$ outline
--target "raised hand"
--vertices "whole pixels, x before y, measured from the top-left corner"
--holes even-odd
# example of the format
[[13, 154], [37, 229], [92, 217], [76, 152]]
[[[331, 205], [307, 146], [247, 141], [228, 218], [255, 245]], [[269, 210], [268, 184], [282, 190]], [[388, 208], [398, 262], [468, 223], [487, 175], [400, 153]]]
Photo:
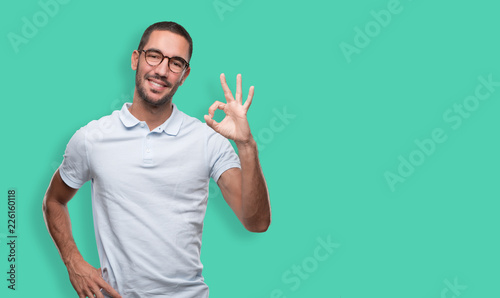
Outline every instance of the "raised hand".
[[[254, 86], [251, 86], [249, 90], [248, 96], [244, 104], [242, 102], [242, 83], [241, 74], [237, 74], [237, 83], [235, 97], [233, 95], [226, 82], [225, 75], [221, 73], [220, 78], [222, 87], [227, 103], [216, 101], [210, 106], [208, 115], [204, 116], [206, 123], [217, 132], [229, 139], [231, 139], [236, 142], [246, 143], [252, 140], [250, 129], [246, 115], [251, 104], [254, 93]], [[223, 120], [219, 123], [212, 119], [217, 109], [223, 110], [226, 115]]]

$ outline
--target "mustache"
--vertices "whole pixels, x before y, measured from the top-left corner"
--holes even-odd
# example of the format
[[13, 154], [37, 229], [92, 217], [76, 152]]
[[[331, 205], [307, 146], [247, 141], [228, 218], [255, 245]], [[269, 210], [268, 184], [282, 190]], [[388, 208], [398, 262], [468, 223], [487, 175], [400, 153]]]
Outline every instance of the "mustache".
[[166, 77], [161, 76], [157, 75], [150, 75], [152, 76], [147, 76], [146, 79], [152, 78], [153, 79], [163, 82], [166, 86], [170, 88], [171, 86], [172, 88], [172, 84], [167, 81]]

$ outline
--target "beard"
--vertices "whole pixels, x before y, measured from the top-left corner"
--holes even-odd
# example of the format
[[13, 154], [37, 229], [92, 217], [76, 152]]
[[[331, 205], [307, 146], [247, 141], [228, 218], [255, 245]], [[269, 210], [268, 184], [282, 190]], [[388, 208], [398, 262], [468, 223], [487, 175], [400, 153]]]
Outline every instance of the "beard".
[[[180, 85], [181, 80], [182, 76], [173, 86], [170, 82], [168, 82], [166, 77], [164, 77], [157, 75], [153, 75], [141, 77], [137, 69], [135, 79], [136, 87], [139, 97], [145, 102], [150, 105], [158, 107], [166, 104], [171, 103], [172, 98], [175, 93]], [[145, 86], [145, 82], [150, 78], [152, 78], [160, 81], [164, 83], [168, 88], [172, 88], [169, 93], [165, 95], [158, 100], [156, 100], [147, 95], [147, 91]], [[153, 93], [160, 93], [153, 89], [149, 89]]]

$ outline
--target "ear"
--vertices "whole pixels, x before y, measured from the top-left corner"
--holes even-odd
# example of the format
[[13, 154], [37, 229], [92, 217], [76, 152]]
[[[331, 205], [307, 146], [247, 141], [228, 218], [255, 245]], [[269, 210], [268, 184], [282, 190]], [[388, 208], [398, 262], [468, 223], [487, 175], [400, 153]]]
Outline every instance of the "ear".
[[138, 50], [134, 50], [131, 57], [131, 66], [132, 70], [137, 70], [138, 63], [140, 54]]
[[181, 81], [180, 85], [182, 85], [190, 73], [190, 65], [184, 72], [183, 77]]

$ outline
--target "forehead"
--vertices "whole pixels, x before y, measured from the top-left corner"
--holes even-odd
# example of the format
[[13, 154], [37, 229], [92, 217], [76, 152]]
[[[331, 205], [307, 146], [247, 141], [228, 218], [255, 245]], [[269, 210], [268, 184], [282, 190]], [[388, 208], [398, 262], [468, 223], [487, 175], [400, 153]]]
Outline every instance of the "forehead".
[[157, 30], [152, 32], [150, 36], [148, 41], [144, 47], [145, 50], [154, 48], [160, 50], [163, 54], [171, 57], [174, 56], [178, 56], [188, 60], [189, 50], [189, 44], [187, 40], [182, 36], [178, 34], [168, 31], [161, 31]]

